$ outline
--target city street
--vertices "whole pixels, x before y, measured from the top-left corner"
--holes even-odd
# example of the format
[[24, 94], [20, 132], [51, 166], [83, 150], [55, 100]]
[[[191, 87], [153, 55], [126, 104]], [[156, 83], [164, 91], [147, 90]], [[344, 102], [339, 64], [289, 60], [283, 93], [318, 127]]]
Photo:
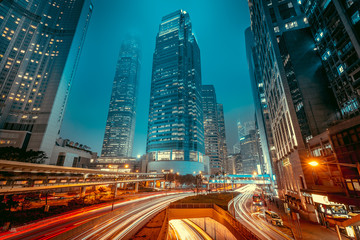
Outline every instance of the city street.
[[[192, 194], [184, 193], [186, 194], [170, 194], [172, 195], [160, 194], [141, 198], [129, 201], [114, 204], [114, 210], [122, 209], [121, 214], [108, 220], [103, 222], [100, 226], [98, 225], [76, 237], [73, 239], [101, 239], [115, 239], [124, 236], [141, 222], [153, 213], [157, 212], [166, 207], [169, 203]], [[0, 235], [0, 239], [17, 239], [21, 240], [32, 239], [50, 239], [89, 221], [111, 211], [111, 204], [99, 207], [95, 206], [79, 210], [74, 211], [41, 221], [30, 224], [16, 229], [16, 232], [6, 232]]]
[[256, 185], [247, 185], [235, 191], [241, 192], [234, 200], [233, 205], [232, 203], [229, 210], [233, 215], [234, 213], [236, 218], [251, 231], [255, 233], [259, 237], [262, 239], [272, 239], [276, 240], [287, 239], [292, 239], [291, 237], [286, 235], [275, 227], [268, 223], [260, 217], [262, 213], [252, 211], [252, 204], [251, 200], [255, 190], [256, 190]]

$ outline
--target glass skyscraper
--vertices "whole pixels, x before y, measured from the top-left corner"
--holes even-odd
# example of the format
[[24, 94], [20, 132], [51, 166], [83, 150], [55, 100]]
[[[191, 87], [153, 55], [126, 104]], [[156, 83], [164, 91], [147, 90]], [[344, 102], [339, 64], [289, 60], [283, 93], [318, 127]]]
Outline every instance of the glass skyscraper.
[[102, 157], [131, 157], [132, 153], [135, 127], [136, 111], [136, 107], [137, 87], [139, 78], [140, 66], [140, 61], [139, 57], [140, 52], [139, 43], [133, 39], [128, 39], [122, 43], [116, 69], [113, 85], [107, 121], [102, 151]]
[[220, 160], [222, 163], [222, 165], [226, 172], [231, 174], [233, 172], [233, 168], [231, 164], [229, 164], [227, 155], [228, 155], [226, 138], [225, 123], [223, 107], [223, 104], [219, 104], [218, 102], [217, 107], [218, 126], [219, 128], [219, 156]]
[[195, 171], [203, 171], [204, 137], [203, 118], [201, 91], [201, 78], [200, 51], [193, 33], [190, 18], [188, 13], [182, 10], [179, 10], [163, 17], [159, 28], [159, 32], [156, 38], [156, 45], [153, 57], [153, 64], [150, 103], [147, 142], [147, 153], [149, 157], [148, 171], [172, 170], [181, 174], [193, 173]]
[[[92, 5], [90, 0], [43, 1], [39, 0], [5, 0], [0, 3], [0, 131], [0, 146], [12, 146], [43, 151], [50, 157], [60, 129], [72, 81], [74, 77], [92, 11]], [[17, 142], [18, 135], [26, 134], [27, 136], [22, 143]]]
[[215, 89], [213, 85], [202, 85], [202, 97], [203, 101], [202, 102], [203, 106], [204, 118], [204, 131], [205, 153], [210, 159], [210, 165], [211, 173], [214, 174], [223, 170], [224, 170], [222, 164], [220, 157], [219, 146], [219, 142], [220, 138], [219, 134], [219, 125], [217, 107], [217, 102]]

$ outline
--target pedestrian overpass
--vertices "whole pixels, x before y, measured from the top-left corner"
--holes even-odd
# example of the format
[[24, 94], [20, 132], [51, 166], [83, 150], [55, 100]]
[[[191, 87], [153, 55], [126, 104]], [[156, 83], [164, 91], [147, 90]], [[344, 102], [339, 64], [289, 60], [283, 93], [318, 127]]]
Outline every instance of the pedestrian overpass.
[[152, 185], [153, 187], [160, 186], [160, 182], [164, 181], [164, 173], [126, 173], [114, 171], [107, 171], [92, 169], [67, 167], [19, 162], [14, 161], [0, 160], [0, 195], [17, 194], [32, 192], [47, 191], [58, 189], [80, 188], [83, 193], [87, 187], [93, 187], [101, 185], [113, 185], [117, 187], [125, 186], [127, 184], [135, 184], [135, 188], [137, 189], [140, 182], [142, 182], [147, 186]]
[[237, 174], [235, 175], [221, 175], [210, 178], [209, 183], [212, 184], [252, 184], [267, 185], [271, 184], [270, 174], [259, 175], [243, 174]]

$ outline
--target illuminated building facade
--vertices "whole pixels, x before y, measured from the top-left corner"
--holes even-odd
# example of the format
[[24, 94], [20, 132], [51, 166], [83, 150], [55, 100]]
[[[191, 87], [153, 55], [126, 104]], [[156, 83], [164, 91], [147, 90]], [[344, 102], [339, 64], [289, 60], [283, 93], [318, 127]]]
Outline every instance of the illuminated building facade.
[[330, 83], [338, 104], [341, 114], [345, 118], [353, 117], [360, 114], [360, 21], [360, 2], [351, 0], [334, 0], [312, 1], [306, 0], [300, 3], [307, 17], [314, 40]]
[[225, 121], [224, 117], [223, 104], [218, 103], [217, 106], [218, 123], [219, 133], [219, 158], [222, 163], [224, 170], [228, 173], [232, 173], [233, 171], [233, 166], [228, 160], [228, 155], [226, 138]]
[[163, 17], [159, 28], [159, 32], [156, 38], [156, 45], [153, 57], [153, 64], [151, 88], [147, 143], [147, 154], [150, 156], [148, 166], [148, 171], [157, 171], [173, 169], [173, 171], [184, 174], [203, 171], [204, 137], [203, 116], [201, 90], [201, 78], [200, 51], [195, 37], [192, 31], [192, 25], [188, 13], [182, 10], [178, 10]]
[[324, 131], [335, 118], [336, 109], [331, 100], [331, 96], [328, 90], [328, 83], [321, 64], [321, 60], [316, 51], [314, 41], [311, 36], [308, 28], [308, 20], [301, 11], [298, 1], [267, 1], [253, 0], [249, 2], [251, 21], [251, 31], [254, 41], [248, 41], [247, 49], [251, 49], [248, 56], [255, 66], [256, 86], [260, 94], [258, 96], [264, 111], [265, 128], [269, 122], [272, 135], [268, 142], [273, 142], [273, 148], [269, 152], [274, 151], [275, 155], [270, 155], [278, 180], [278, 188], [280, 196], [295, 200], [290, 203], [295, 207], [307, 211], [311, 220], [315, 220], [315, 213], [313, 207], [306, 202], [300, 190], [307, 188], [307, 184], [312, 182], [311, 173], [304, 165], [307, 161], [307, 142], [314, 136]]
[[214, 174], [222, 171], [223, 164], [220, 158], [220, 151], [219, 147], [220, 141], [219, 124], [216, 95], [215, 89], [213, 85], [202, 85], [202, 101], [204, 117], [204, 135], [205, 149], [205, 153], [210, 159], [210, 163], [211, 173]]
[[140, 54], [139, 44], [137, 41], [132, 39], [133, 40], [127, 40], [122, 43], [116, 69], [113, 85], [105, 133], [103, 144], [102, 153], [102, 157], [131, 157], [132, 153], [134, 137], [136, 113], [136, 108], [137, 88], [139, 77], [140, 67], [139, 52]]
[[23, 148], [43, 151], [50, 157], [60, 130], [70, 89], [76, 70], [87, 29], [92, 12], [92, 3], [88, 0], [41, 1], [37, 0], [5, 0], [0, 2], [0, 130], [13, 131], [6, 139], [0, 139], [0, 143], [7, 144], [12, 141], [11, 135], [21, 134], [27, 132], [31, 134], [29, 141]]

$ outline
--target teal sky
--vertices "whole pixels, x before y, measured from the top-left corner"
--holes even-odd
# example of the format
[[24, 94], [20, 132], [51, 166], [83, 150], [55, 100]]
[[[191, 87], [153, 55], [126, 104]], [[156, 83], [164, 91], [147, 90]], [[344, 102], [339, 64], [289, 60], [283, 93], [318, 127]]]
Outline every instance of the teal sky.
[[197, 38], [201, 53], [202, 71], [202, 84], [213, 84], [216, 90], [218, 102], [224, 104], [227, 137], [228, 145], [232, 146], [236, 140], [236, 123], [238, 119], [245, 121], [253, 119], [254, 109], [246, 57], [244, 30], [250, 25], [248, 5], [247, 0], [93, 0], [94, 8], [77, 72], [71, 91], [60, 135], [63, 138], [67, 138], [89, 146], [100, 155], [103, 141], [112, 85], [121, 42], [128, 34], [137, 35], [141, 43], [141, 69], [139, 85], [136, 125], [133, 156], [145, 153], [152, 64], [152, 57], [155, 46], [155, 39], [162, 16], [182, 8], [189, 13], [192, 23], [193, 31]]

